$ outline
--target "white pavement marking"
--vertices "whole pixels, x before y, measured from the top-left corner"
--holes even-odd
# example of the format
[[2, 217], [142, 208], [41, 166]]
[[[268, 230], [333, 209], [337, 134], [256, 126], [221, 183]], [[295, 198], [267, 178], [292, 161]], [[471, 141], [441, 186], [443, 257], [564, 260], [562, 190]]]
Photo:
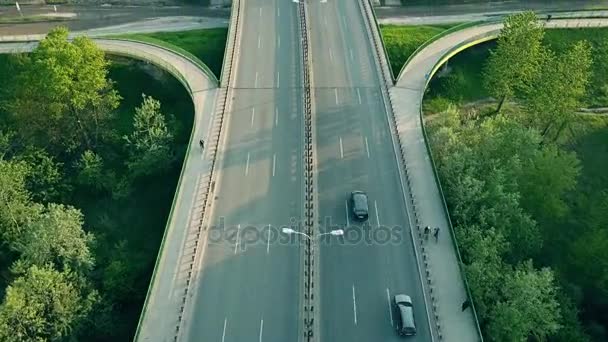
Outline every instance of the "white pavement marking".
[[338, 90], [337, 88], [333, 89], [335, 90], [335, 100], [337, 105], [339, 105]]
[[245, 175], [248, 175], [249, 166], [250, 158], [250, 153], [248, 153], [247, 158], [246, 164]]
[[262, 14], [262, 8], [259, 8], [259, 15], [261, 18]]
[[362, 100], [360, 90], [361, 89], [357, 88], [358, 102], [360, 104], [362, 104]]
[[280, 71], [277, 71], [277, 88], [281, 87], [280, 86]]
[[352, 61], [354, 61], [354, 55], [352, 49], [349, 49], [350, 55], [351, 62]]
[[268, 228], [267, 245], [267, 254], [269, 253], [270, 241], [271, 230], [271, 226], [269, 223]]
[[261, 36], [258, 36], [258, 49], [262, 48], [261, 47]]
[[340, 155], [342, 159], [344, 157], [343, 148], [342, 138], [340, 137], [339, 138]]
[[276, 164], [276, 154], [274, 154], [273, 157], [272, 171], [272, 175], [273, 177], [275, 176]]
[[256, 72], [255, 75], [255, 79], [254, 88], [257, 88], [258, 82], [258, 72]]
[[251, 122], [251, 126], [252, 128], [254, 124], [255, 114], [255, 107], [252, 107]]
[[237, 233], [235, 246], [234, 253], [235, 254], [237, 253], [239, 244], [239, 238], [241, 225], [239, 224], [237, 227]]
[[377, 203], [378, 202], [374, 201], [375, 213], [376, 213], [377, 225], [380, 226], [379, 215], [378, 206], [377, 208]]
[[281, 17], [280, 16], [280, 7], [277, 7], [277, 16]]
[[329, 53], [330, 61], [333, 62], [333, 54], [331, 48], [329, 48]]
[[370, 152], [369, 148], [368, 141], [367, 137], [365, 137], [365, 145], [366, 149], [367, 157], [370, 158]]
[[357, 323], [357, 311], [356, 304], [355, 287], [353, 283], [352, 290], [353, 304], [354, 320], [355, 326]]
[[324, 18], [324, 24], [326, 28], [328, 25], [327, 21], [327, 17], [325, 15]]
[[391, 326], [393, 326], [392, 305], [391, 307], [390, 293], [388, 288], [386, 288], [387, 300], [389, 314]]
[[275, 107], [275, 127], [278, 127], [278, 107]]
[[345, 209], [346, 217], [345, 215], [346, 219], [346, 225], [348, 228], [349, 224], [349, 213], [348, 204], [348, 200], [345, 201], [346, 205]]
[[263, 322], [264, 322], [262, 318], [260, 326], [259, 341], [260, 342], [262, 341], [263, 329]]
[[280, 49], [281, 43], [280, 34], [278, 37], [278, 46]]
[[227, 323], [227, 318], [225, 318], [223, 329], [222, 340], [222, 342], [224, 342], [225, 338], [226, 329]]

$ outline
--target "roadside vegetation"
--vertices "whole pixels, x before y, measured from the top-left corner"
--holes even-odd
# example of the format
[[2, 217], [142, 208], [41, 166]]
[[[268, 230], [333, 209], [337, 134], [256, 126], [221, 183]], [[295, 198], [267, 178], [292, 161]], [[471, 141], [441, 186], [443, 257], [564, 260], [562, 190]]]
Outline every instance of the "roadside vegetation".
[[456, 24], [448, 24], [444, 25], [422, 26], [380, 25], [381, 32], [385, 45], [388, 54], [390, 59], [391, 67], [394, 76], [397, 77], [402, 67], [410, 56], [418, 47], [431, 38]]
[[485, 339], [489, 341], [540, 341], [579, 342], [608, 341], [608, 114], [580, 114], [580, 107], [607, 107], [608, 71], [608, 31], [601, 29], [546, 30], [536, 22], [534, 13], [522, 13], [507, 18], [498, 41], [470, 49], [451, 59], [447, 69], [435, 76], [425, 99], [425, 119], [432, 149], [462, 254], [466, 272]]
[[125, 341], [132, 340], [146, 294], [178, 179], [193, 120], [193, 108], [190, 97], [178, 81], [168, 74], [148, 64], [122, 58], [108, 59], [89, 38], [79, 37], [69, 43], [65, 27], [52, 30], [32, 54], [0, 56], [0, 153], [0, 291], [0, 341]]
[[133, 34], [121, 35], [121, 37], [140, 40], [155, 43], [159, 41], [171, 44], [190, 53], [200, 60], [204, 62], [218, 79], [220, 78], [227, 36], [227, 28], [216, 28], [214, 29], [208, 29], [173, 32], [164, 32], [141, 34]]

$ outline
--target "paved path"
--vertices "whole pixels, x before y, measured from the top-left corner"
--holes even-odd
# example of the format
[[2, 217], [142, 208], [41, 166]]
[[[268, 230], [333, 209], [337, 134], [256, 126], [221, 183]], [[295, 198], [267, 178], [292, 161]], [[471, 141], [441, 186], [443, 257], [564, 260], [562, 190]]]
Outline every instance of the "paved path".
[[[94, 40], [106, 52], [149, 61], [175, 74], [190, 91], [194, 105], [194, 117], [193, 138], [184, 165], [173, 208], [165, 234], [165, 245], [161, 247], [161, 252], [151, 290], [148, 294], [148, 303], [141, 330], [140, 341], [172, 341], [185, 286], [184, 281], [186, 273], [184, 255], [188, 255], [192, 245], [185, 242], [192, 225], [192, 219], [199, 215], [201, 208], [199, 204], [204, 193], [203, 182], [209, 175], [210, 164], [209, 153], [202, 153], [198, 143], [198, 139], [207, 137], [211, 131], [215, 110], [215, 101], [217, 90], [216, 81], [210, 79], [199, 67], [182, 57], [161, 48], [139, 43], [110, 40]], [[26, 37], [2, 37], [16, 42], [0, 44], [0, 53], [10, 53], [30, 51], [37, 46], [37, 42], [18, 42]]]
[[[405, 163], [409, 172], [411, 185], [410, 189], [415, 201], [416, 207], [420, 220], [420, 226], [440, 227], [441, 231], [438, 242], [425, 243], [419, 238], [417, 242], [424, 247], [424, 253], [428, 259], [428, 268], [433, 289], [434, 302], [444, 340], [451, 342], [476, 341], [477, 337], [472, 310], [461, 311], [461, 305], [466, 298], [462, 275], [459, 271], [459, 264], [451, 236], [448, 231], [448, 223], [440, 192], [434, 177], [431, 163], [425, 143], [421, 122], [420, 113], [422, 95], [427, 85], [427, 74], [434, 74], [436, 64], [452, 53], [455, 46], [490, 39], [497, 36], [502, 25], [487, 25], [467, 29], [453, 33], [434, 42], [414, 57], [399, 77], [396, 85], [390, 91], [397, 123], [398, 136], [405, 151]], [[608, 20], [604, 19], [553, 20], [546, 26], [551, 27], [608, 26]]]

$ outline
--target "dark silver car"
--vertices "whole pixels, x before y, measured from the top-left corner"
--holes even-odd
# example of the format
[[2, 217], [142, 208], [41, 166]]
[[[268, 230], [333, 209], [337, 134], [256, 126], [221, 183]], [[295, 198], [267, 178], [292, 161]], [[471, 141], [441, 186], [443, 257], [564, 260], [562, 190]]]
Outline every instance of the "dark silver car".
[[399, 318], [397, 324], [397, 331], [399, 335], [404, 336], [412, 336], [416, 334], [416, 329], [414, 319], [413, 309], [413, 305], [411, 299], [408, 295], [402, 294], [397, 294], [394, 298], [399, 314]]
[[368, 217], [369, 208], [368, 205], [368, 199], [366, 194], [362, 191], [353, 191], [350, 198], [351, 206], [354, 217], [360, 220], [366, 220]]

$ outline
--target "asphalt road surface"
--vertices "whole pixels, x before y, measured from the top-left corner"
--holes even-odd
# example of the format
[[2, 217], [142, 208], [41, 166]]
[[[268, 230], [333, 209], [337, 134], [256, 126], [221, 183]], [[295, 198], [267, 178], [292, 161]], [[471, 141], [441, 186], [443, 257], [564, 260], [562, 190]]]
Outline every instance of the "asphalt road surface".
[[[373, 51], [357, 1], [349, 0], [324, 1], [309, 1], [309, 9], [312, 52], [315, 116], [317, 139], [319, 206], [322, 233], [345, 225], [346, 237], [320, 243], [320, 316], [322, 341], [401, 341], [395, 330], [397, 316], [391, 300], [395, 294], [404, 293], [413, 298], [418, 334], [409, 341], [431, 341], [420, 278], [410, 235], [410, 227], [398, 176], [397, 162], [392, 147], [386, 113], [380, 90], [380, 81], [374, 60]], [[347, 203], [348, 195], [352, 190], [362, 190], [368, 193], [370, 211], [369, 220], [363, 226], [353, 220]]]
[[201, 278], [195, 285], [192, 311], [189, 315], [184, 341], [274, 341], [278, 342], [298, 341], [300, 318], [300, 244], [296, 235], [289, 244], [285, 241], [288, 236], [281, 233], [279, 228], [301, 218], [303, 209], [302, 120], [300, 42], [297, 23], [297, 8], [291, 1], [273, 0], [242, 0], [242, 35], [238, 38], [240, 50], [235, 67], [235, 89], [232, 93], [232, 108], [227, 117], [226, 138], [219, 163], [218, 196], [213, 205], [211, 220], [215, 227], [211, 228], [202, 261]]

